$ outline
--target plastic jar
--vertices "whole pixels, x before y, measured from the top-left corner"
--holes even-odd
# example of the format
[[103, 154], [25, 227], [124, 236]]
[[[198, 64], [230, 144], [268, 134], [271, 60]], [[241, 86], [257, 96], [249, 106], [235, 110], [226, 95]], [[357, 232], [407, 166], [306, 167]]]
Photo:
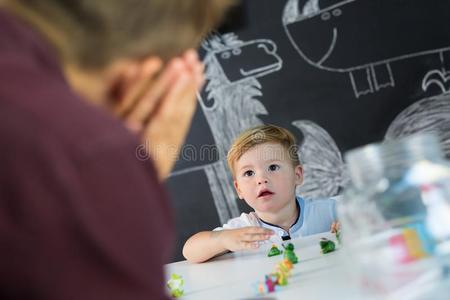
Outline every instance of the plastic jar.
[[338, 207], [338, 212], [343, 228], [343, 244], [352, 257], [352, 267], [357, 267], [364, 286], [375, 293], [384, 294], [398, 293], [402, 297], [407, 293], [422, 293], [428, 288], [434, 287], [447, 280], [450, 252], [450, 164], [445, 160], [437, 136], [430, 134], [422, 134], [399, 140], [365, 146], [346, 153], [345, 159], [348, 164], [351, 180], [350, 186], [345, 190], [343, 200]]

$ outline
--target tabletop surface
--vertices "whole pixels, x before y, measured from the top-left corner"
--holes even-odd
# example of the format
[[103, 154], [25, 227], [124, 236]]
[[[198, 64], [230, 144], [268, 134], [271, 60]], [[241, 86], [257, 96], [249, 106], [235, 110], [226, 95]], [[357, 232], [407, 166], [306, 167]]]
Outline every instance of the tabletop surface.
[[256, 283], [263, 280], [265, 275], [273, 272], [278, 262], [284, 259], [282, 255], [270, 257], [267, 256], [271, 244], [265, 245], [256, 250], [230, 253], [201, 264], [194, 264], [184, 261], [169, 264], [165, 266], [166, 280], [174, 273], [182, 276], [184, 280], [184, 296], [180, 299], [248, 299], [304, 299], [369, 299], [367, 295], [363, 295], [356, 282], [355, 276], [344, 267], [343, 261], [348, 260], [338, 246], [335, 252], [322, 255], [319, 243], [320, 239], [324, 237], [336, 242], [334, 235], [326, 233], [290, 240], [295, 245], [295, 252], [299, 260], [292, 270], [288, 285], [281, 287], [278, 291], [262, 296], [257, 295]]

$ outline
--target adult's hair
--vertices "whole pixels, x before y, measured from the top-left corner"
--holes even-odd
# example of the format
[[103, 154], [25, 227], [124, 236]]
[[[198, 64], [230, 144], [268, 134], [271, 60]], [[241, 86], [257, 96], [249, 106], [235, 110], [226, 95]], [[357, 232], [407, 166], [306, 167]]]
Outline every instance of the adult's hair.
[[293, 166], [300, 165], [299, 157], [297, 152], [298, 148], [296, 144], [296, 140], [293, 134], [289, 130], [275, 125], [268, 124], [266, 125], [262, 125], [248, 129], [238, 136], [233, 143], [227, 155], [227, 159], [228, 165], [234, 177], [235, 176], [234, 163], [238, 160], [248, 151], [254, 147], [261, 144], [267, 143], [280, 144], [286, 151], [287, 158], [292, 162]]
[[195, 47], [208, 31], [219, 23], [225, 11], [235, 1], [231, 0], [6, 0], [7, 4], [28, 21], [35, 24], [45, 36], [55, 28], [63, 37], [56, 41], [50, 37], [63, 61], [77, 64], [83, 67], [92, 68], [102, 67], [118, 58], [140, 58], [150, 55], [156, 55], [166, 60], [180, 53], [187, 48]]

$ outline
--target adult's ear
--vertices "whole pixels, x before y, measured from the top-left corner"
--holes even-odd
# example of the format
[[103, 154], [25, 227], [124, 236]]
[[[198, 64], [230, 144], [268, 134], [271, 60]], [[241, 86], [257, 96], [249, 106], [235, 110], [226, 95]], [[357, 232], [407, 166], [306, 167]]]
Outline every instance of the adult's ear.
[[301, 185], [303, 183], [304, 175], [304, 171], [302, 166], [301, 165], [297, 165], [294, 170], [295, 172], [295, 177], [296, 177], [295, 181], [296, 185]]

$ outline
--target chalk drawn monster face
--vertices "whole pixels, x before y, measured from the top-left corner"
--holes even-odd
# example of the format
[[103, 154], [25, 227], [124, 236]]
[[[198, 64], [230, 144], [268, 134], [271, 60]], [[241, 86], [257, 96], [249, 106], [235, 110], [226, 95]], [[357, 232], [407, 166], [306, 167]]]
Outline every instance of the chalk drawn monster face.
[[448, 4], [448, 0], [435, 0], [432, 5], [427, 1], [415, 1], [410, 6], [403, 0], [377, 0], [373, 1], [353, 0], [288, 0], [283, 13], [282, 19], [287, 36], [301, 57], [309, 63], [319, 68], [336, 72], [346, 72], [414, 57], [434, 54], [449, 50], [450, 44], [448, 37], [449, 23], [440, 20], [447, 20], [450, 16], [448, 9], [444, 9]]
[[284, 28], [287, 36], [292, 45], [301, 58], [309, 64], [324, 71], [348, 73], [356, 97], [377, 92], [381, 89], [395, 87], [395, 78], [390, 64], [408, 59], [427, 56], [426, 60], [437, 61], [432, 68], [448, 70], [450, 54], [450, 41], [448, 37], [450, 30], [450, 22], [446, 22], [450, 17], [450, 12], [447, 8], [449, 0], [434, 0], [432, 5], [427, 1], [414, 1], [414, 5], [407, 5], [405, 0], [339, 0], [288, 0], [285, 7], [282, 18]]
[[215, 52], [214, 55], [217, 61], [220, 65], [226, 77], [230, 82], [234, 82], [251, 77], [257, 78], [278, 70], [281, 68], [282, 64], [280, 57], [276, 54], [277, 48], [273, 41], [261, 39], [259, 40], [254, 40], [240, 44], [233, 45]]
[[[337, 21], [343, 13], [343, 6], [355, 0], [346, 1], [338, 0], [290, 0], [286, 5], [283, 17], [283, 21], [288, 31], [288, 35], [302, 57], [311, 64], [322, 65], [332, 53], [336, 44], [338, 36]], [[295, 37], [289, 33], [290, 28], [295, 32]], [[302, 39], [308, 43], [301, 43]], [[315, 29], [312, 32], [311, 28]]]

